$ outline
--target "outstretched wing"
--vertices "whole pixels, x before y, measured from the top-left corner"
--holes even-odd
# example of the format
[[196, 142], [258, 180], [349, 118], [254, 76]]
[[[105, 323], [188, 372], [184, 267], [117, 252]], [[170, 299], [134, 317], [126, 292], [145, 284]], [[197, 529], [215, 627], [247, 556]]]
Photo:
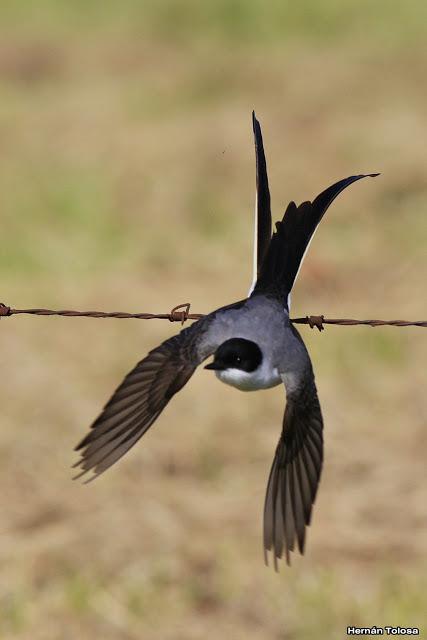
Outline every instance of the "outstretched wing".
[[265, 559], [268, 564], [268, 551], [273, 551], [274, 565], [277, 571], [277, 562], [285, 551], [287, 563], [290, 564], [290, 554], [297, 542], [300, 553], [304, 554], [305, 529], [310, 523], [312, 508], [318, 488], [323, 463], [323, 421], [311, 364], [303, 382], [297, 391], [288, 392], [282, 432], [276, 451], [268, 482], [264, 511], [264, 539]]
[[271, 219], [270, 196], [266, 162], [260, 123], [257, 119], [254, 112], [252, 112], [252, 117], [255, 147], [256, 163], [256, 195], [254, 237], [253, 276], [253, 280], [250, 291], [251, 293], [255, 285], [265, 256], [271, 239]]
[[178, 392], [187, 382], [203, 358], [199, 357], [196, 347], [198, 332], [193, 330], [196, 324], [169, 339], [153, 350], [129, 373], [110, 399], [84, 439], [77, 445], [76, 450], [81, 451], [81, 458], [74, 466], [83, 469], [77, 478], [92, 470], [94, 474], [91, 479], [102, 473], [118, 460], [143, 436], [160, 414], [174, 394]]

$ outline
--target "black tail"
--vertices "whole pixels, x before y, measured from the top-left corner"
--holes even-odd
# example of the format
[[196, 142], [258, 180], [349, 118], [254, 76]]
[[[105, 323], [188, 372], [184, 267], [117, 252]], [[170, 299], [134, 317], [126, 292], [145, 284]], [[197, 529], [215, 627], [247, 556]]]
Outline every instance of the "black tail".
[[270, 197], [266, 162], [260, 123], [257, 119], [253, 110], [252, 115], [256, 160], [256, 223], [257, 227], [255, 231], [255, 257], [254, 272], [256, 269], [256, 276], [259, 276], [260, 268], [267, 253], [269, 244], [271, 239], [271, 220]]
[[348, 177], [336, 183], [324, 191], [311, 202], [305, 202], [298, 206], [293, 201], [288, 205], [282, 221], [276, 223], [276, 229], [270, 242], [268, 251], [263, 261], [257, 281], [252, 294], [263, 293], [268, 293], [279, 298], [285, 303], [288, 295], [291, 291], [310, 241], [322, 217], [335, 198], [349, 185], [365, 177], [374, 177], [380, 174], [368, 174]]

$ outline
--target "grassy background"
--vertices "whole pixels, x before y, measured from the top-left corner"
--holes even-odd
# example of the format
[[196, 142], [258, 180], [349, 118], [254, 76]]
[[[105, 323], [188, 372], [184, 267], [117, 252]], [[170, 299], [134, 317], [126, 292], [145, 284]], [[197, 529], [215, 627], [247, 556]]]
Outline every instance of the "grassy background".
[[[308, 199], [336, 180], [356, 172], [382, 171], [382, 177], [352, 186], [331, 208], [312, 246], [293, 296], [294, 315], [319, 312], [332, 316], [425, 318], [427, 179], [426, 124], [427, 4], [420, 1], [263, 3], [259, 0], [164, 2], [42, 0], [38, 2], [3, 0], [0, 9], [0, 183], [2, 300], [14, 307], [39, 306], [161, 311], [191, 299], [195, 311], [204, 312], [243, 296], [250, 281], [254, 168], [250, 112], [255, 108], [263, 126], [276, 219], [290, 199]], [[258, 394], [239, 394], [201, 371], [173, 402], [139, 446], [97, 482], [86, 487], [71, 481], [72, 449], [124, 374], [152, 347], [178, 329], [162, 322], [72, 320], [18, 317], [1, 321], [0, 344], [2, 362], [0, 458], [0, 638], [41, 639], [246, 639], [308, 640], [344, 638], [347, 625], [417, 625], [426, 630], [427, 562], [426, 437], [426, 337], [421, 329], [328, 328], [322, 335], [302, 329], [314, 361], [326, 425], [326, 463], [305, 556], [277, 575], [262, 564], [261, 521], [265, 486], [281, 424], [284, 398], [280, 388]]]

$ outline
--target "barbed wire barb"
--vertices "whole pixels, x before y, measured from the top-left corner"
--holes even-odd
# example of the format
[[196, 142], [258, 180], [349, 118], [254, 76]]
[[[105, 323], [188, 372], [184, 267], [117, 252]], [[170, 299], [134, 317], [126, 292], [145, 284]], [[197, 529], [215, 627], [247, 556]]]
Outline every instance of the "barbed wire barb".
[[[162, 313], [158, 314], [139, 312], [141, 313], [117, 312], [86, 311], [66, 310], [55, 310], [39, 308], [23, 309], [14, 309], [0, 302], [0, 318], [21, 314], [44, 316], [78, 317], [99, 318], [136, 319], [152, 320], [150, 319], [162, 319], [183, 324], [189, 320], [197, 320], [205, 316], [202, 314], [190, 313], [191, 303], [186, 303], [180, 304], [173, 307], [169, 313]], [[406, 327], [408, 326], [427, 327], [427, 321], [387, 320], [371, 319], [363, 320], [344, 318], [326, 318], [322, 315], [309, 315], [304, 317], [290, 318], [293, 324], [308, 324], [312, 329], [316, 327], [320, 331], [324, 330], [326, 324], [333, 325], [348, 326], [365, 325], [373, 327], [384, 326]]]

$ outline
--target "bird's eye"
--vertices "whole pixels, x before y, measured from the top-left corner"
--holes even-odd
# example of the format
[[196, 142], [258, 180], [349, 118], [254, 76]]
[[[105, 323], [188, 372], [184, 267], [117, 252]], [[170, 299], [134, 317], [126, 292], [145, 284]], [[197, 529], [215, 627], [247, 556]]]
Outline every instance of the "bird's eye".
[[236, 356], [235, 360], [237, 364], [240, 364], [241, 362], [241, 358], [240, 356]]

